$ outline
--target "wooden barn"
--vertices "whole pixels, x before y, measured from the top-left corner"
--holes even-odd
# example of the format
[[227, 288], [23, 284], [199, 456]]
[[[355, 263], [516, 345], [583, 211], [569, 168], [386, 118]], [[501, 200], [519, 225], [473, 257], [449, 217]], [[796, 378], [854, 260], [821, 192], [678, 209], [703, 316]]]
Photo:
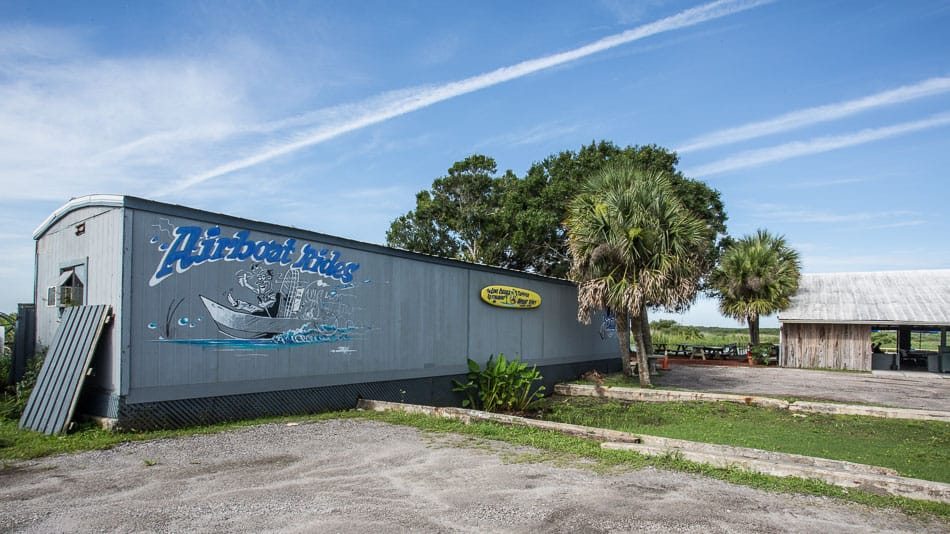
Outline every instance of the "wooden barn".
[[[950, 349], [947, 345], [947, 330], [950, 326], [950, 270], [917, 270], [876, 272], [805, 274], [789, 309], [779, 314], [782, 329], [780, 364], [787, 367], [856, 370], [888, 369], [939, 372], [950, 372]], [[894, 336], [878, 336], [886, 342], [872, 342], [872, 332], [885, 332]]]

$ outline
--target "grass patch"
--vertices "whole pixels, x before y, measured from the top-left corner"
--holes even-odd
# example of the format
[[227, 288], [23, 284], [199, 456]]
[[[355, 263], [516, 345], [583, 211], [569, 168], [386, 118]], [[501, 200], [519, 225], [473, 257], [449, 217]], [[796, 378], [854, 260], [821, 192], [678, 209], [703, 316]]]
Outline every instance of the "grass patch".
[[165, 438], [216, 433], [260, 424], [302, 421], [316, 421], [350, 416], [348, 411], [307, 416], [274, 417], [171, 430], [140, 432], [124, 432], [104, 430], [91, 424], [82, 425], [78, 430], [64, 435], [48, 436], [39, 432], [18, 429], [17, 421], [6, 419], [0, 419], [0, 460], [27, 460], [57, 454], [107, 449], [123, 443]]
[[840, 460], [893, 468], [905, 476], [941, 482], [950, 482], [950, 424], [941, 422], [875, 418], [871, 417], [821, 414], [802, 414], [779, 409], [730, 403], [706, 402], [666, 403], [630, 403], [590, 398], [553, 398], [548, 401], [544, 416], [546, 420], [694, 441], [737, 446]]
[[[611, 387], [641, 388], [638, 375], [628, 376], [621, 373], [612, 373], [603, 376], [602, 386]], [[573, 384], [596, 385], [596, 381], [579, 379], [569, 382]], [[679, 388], [651, 385], [648, 389], [671, 390], [678, 390]], [[659, 371], [659, 377], [663, 377], [664, 371]]]
[[522, 427], [505, 426], [489, 422], [474, 422], [467, 424], [454, 420], [400, 412], [359, 412], [360, 417], [413, 427], [429, 432], [453, 433], [506, 442], [538, 449], [540, 453], [515, 456], [515, 460], [543, 461], [574, 467], [586, 467], [601, 472], [627, 471], [650, 467], [697, 474], [733, 483], [769, 491], [829, 497], [881, 508], [894, 508], [910, 514], [930, 514], [945, 521], [950, 520], [950, 505], [885, 495], [874, 494], [858, 490], [838, 487], [819, 480], [764, 475], [735, 468], [720, 468], [685, 460], [675, 455], [652, 457], [628, 451], [603, 450], [597, 441], [567, 436], [553, 431]]

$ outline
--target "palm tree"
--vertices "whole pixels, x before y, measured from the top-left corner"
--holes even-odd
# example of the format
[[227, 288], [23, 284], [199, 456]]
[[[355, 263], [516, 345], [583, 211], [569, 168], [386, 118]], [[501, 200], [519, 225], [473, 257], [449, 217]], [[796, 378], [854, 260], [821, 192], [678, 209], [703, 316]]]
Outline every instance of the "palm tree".
[[660, 171], [633, 166], [623, 160], [610, 163], [586, 182], [570, 205], [567, 221], [568, 244], [572, 259], [571, 276], [578, 284], [578, 319], [589, 324], [592, 311], [607, 308], [615, 313], [624, 374], [633, 374], [629, 359], [629, 327], [631, 323], [638, 349], [637, 353], [640, 383], [645, 386], [650, 384], [646, 346], [641, 319], [649, 306], [681, 307], [692, 301], [697, 291], [707, 230], [704, 224], [683, 207], [671, 186], [668, 177]]
[[798, 252], [788, 246], [783, 236], [774, 236], [760, 228], [754, 234], [745, 236], [731, 244], [723, 253], [718, 264], [710, 275], [709, 282], [720, 302], [720, 309], [723, 314], [748, 324], [751, 345], [759, 345], [759, 317], [787, 309], [790, 303], [790, 298], [798, 288], [801, 266]]

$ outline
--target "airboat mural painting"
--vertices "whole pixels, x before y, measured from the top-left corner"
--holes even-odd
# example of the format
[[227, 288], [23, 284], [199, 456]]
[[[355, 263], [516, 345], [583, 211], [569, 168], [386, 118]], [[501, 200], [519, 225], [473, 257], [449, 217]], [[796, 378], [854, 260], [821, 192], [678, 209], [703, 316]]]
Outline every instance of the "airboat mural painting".
[[[343, 259], [340, 251], [291, 238], [282, 239], [259, 239], [249, 230], [237, 230], [229, 236], [224, 235], [220, 226], [178, 225], [168, 219], [163, 218], [151, 226], [155, 232], [148, 241], [162, 254], [148, 285], [154, 288], [169, 279], [205, 265], [223, 261], [236, 265], [232, 275], [219, 282], [220, 287], [228, 287], [218, 295], [192, 294], [201, 301], [204, 313], [193, 317], [180, 314], [179, 310], [188, 297], [175, 298], [169, 305], [162, 323], [153, 320], [147, 328], [156, 331], [158, 342], [225, 347], [232, 349], [261, 349], [313, 344], [346, 342], [358, 335], [361, 328], [354, 316], [353, 292], [372, 281], [356, 279], [361, 264]], [[206, 320], [212, 321], [219, 335], [214, 338], [197, 338], [187, 334]], [[331, 352], [346, 354], [356, 351], [342, 344]]]

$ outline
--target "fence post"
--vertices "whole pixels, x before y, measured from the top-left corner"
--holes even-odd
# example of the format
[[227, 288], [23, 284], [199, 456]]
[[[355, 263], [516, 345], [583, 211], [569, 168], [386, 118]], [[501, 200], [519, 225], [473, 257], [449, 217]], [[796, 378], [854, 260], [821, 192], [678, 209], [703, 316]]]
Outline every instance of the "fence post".
[[18, 382], [25, 373], [27, 360], [35, 356], [35, 304], [18, 304], [18, 310], [14, 333], [15, 334], [13, 350], [12, 367], [10, 376], [11, 384]]

